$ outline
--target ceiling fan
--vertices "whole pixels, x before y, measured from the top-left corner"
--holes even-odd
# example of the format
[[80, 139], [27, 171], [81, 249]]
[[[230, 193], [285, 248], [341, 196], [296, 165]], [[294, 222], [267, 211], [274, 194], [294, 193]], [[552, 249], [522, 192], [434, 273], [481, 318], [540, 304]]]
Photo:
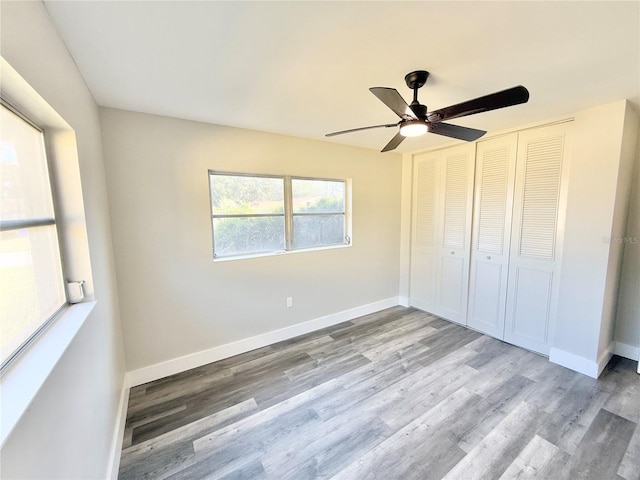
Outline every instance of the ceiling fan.
[[408, 105], [396, 89], [384, 87], [373, 87], [368, 89], [395, 113], [400, 117], [400, 122], [350, 129], [326, 134], [327, 137], [369, 129], [380, 128], [399, 127], [399, 131], [380, 152], [384, 152], [396, 149], [407, 136], [420, 136], [427, 132], [467, 141], [473, 141], [484, 135], [486, 131], [445, 123], [443, 121], [528, 102], [529, 92], [524, 86], [518, 86], [447, 107], [428, 112], [427, 107], [418, 102], [418, 91], [426, 82], [430, 72], [419, 70], [410, 73], [405, 76], [405, 81], [408, 87], [413, 90], [413, 101]]

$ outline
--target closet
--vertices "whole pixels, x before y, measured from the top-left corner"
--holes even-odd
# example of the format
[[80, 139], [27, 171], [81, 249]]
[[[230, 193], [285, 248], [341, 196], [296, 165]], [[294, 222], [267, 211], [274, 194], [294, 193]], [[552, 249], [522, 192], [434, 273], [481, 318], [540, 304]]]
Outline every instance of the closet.
[[466, 324], [471, 222], [471, 209], [473, 197], [473, 181], [475, 144], [464, 145], [415, 156], [413, 196], [412, 263], [410, 284], [412, 304], [416, 307], [457, 323]]
[[549, 351], [549, 336], [557, 307], [560, 274], [561, 240], [564, 211], [563, 195], [566, 195], [569, 142], [568, 128], [571, 124], [562, 124], [519, 132], [512, 226], [512, 235], [510, 251], [504, 341], [547, 355]]
[[475, 144], [458, 146], [414, 156], [413, 210], [410, 291], [410, 305], [539, 353], [549, 354], [549, 331], [552, 326], [557, 301], [563, 203], [566, 175], [569, 122], [498, 136]]
[[508, 135], [477, 143], [476, 162], [476, 177], [473, 219], [474, 217], [471, 254], [470, 293], [467, 325], [494, 337], [503, 338], [505, 319], [511, 233], [511, 227], [518, 133]]

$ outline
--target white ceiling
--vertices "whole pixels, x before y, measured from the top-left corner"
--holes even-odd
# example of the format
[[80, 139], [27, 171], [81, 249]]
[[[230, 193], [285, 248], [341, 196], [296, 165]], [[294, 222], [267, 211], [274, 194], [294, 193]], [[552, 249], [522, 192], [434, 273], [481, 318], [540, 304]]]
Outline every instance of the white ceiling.
[[[99, 105], [322, 140], [326, 132], [398, 121], [397, 117], [367, 90], [373, 86], [395, 87], [410, 102], [411, 92], [404, 83], [405, 73], [424, 68], [432, 73], [418, 98], [432, 110], [521, 84], [530, 89], [530, 103], [451, 121], [458, 124], [491, 131], [545, 119], [628, 97], [640, 111], [640, 2], [551, 2], [393, 2], [160, 2], [119, 2], [48, 1], [44, 2]], [[333, 137], [327, 141], [381, 149], [396, 132], [392, 129], [380, 129]], [[397, 151], [410, 151], [451, 141], [436, 135], [407, 139]]]

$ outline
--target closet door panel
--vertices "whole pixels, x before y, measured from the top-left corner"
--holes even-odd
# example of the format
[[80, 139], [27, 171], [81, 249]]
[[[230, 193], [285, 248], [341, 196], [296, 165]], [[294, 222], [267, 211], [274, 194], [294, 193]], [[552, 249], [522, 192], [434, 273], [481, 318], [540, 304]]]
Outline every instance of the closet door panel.
[[566, 167], [566, 154], [569, 140], [566, 123], [520, 132], [514, 199], [513, 231], [509, 264], [509, 278], [505, 332], [506, 341], [543, 354], [549, 354], [549, 332], [554, 319], [557, 296], [560, 261], [560, 246], [558, 240], [558, 229], [563, 207], [561, 197], [566, 181], [563, 171]]
[[435, 312], [435, 297], [436, 271], [437, 267], [436, 254], [437, 247], [436, 242], [439, 218], [439, 212], [440, 152], [415, 156], [414, 162], [413, 205], [410, 293], [410, 304], [416, 307], [429, 312]]
[[503, 281], [504, 273], [501, 265], [489, 262], [475, 261], [471, 281], [471, 288], [470, 307], [468, 321], [468, 325], [476, 329], [493, 336], [501, 339], [503, 335], [501, 328], [501, 319], [503, 325], [504, 311], [504, 300], [501, 293], [506, 287]]
[[533, 342], [546, 343], [548, 325], [550, 320], [551, 300], [553, 280], [553, 272], [520, 267], [515, 269], [515, 279], [513, 283], [515, 289], [513, 297], [513, 316], [510, 335], [528, 339]]
[[465, 290], [462, 284], [466, 282], [465, 259], [461, 257], [450, 257], [443, 256], [440, 263], [438, 282], [439, 292], [439, 314], [443, 317], [459, 323], [464, 323], [464, 318], [461, 310], [465, 300], [464, 296]]
[[511, 223], [514, 181], [518, 135], [515, 133], [478, 143], [476, 158], [476, 183], [475, 187], [469, 304], [468, 325], [478, 330], [500, 339], [504, 338], [504, 330]]
[[443, 218], [439, 223], [438, 248], [438, 261], [436, 290], [437, 302], [436, 314], [457, 323], [466, 324], [471, 226], [471, 209], [473, 197], [473, 183], [475, 151], [475, 145], [471, 144], [444, 150], [441, 162], [441, 182], [442, 186], [440, 200], [443, 206], [441, 210]]

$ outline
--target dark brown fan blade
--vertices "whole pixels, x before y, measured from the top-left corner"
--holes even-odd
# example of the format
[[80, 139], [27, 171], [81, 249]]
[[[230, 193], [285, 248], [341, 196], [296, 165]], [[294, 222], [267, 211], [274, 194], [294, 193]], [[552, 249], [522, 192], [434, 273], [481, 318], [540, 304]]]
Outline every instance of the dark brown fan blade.
[[428, 132], [432, 133], [458, 139], [469, 141], [473, 141], [484, 135], [486, 131], [479, 130], [441, 122], [439, 123], [430, 123]]
[[518, 86], [491, 94], [434, 111], [428, 113], [427, 117], [429, 121], [434, 123], [497, 109], [528, 102], [529, 96], [529, 92], [524, 86]]
[[326, 134], [325, 136], [328, 137], [334, 136], [342, 134], [354, 132], [363, 130], [386, 127], [384, 128], [394, 127], [398, 125], [395, 123], [393, 124], [385, 124], [358, 128], [341, 131]]
[[388, 143], [381, 151], [382, 152], [386, 152], [394, 149], [398, 147], [398, 145], [407, 137], [405, 137], [398, 132]]
[[417, 117], [406, 102], [398, 92], [396, 89], [384, 87], [373, 87], [368, 89], [389, 108], [401, 118], [408, 118], [417, 119]]

